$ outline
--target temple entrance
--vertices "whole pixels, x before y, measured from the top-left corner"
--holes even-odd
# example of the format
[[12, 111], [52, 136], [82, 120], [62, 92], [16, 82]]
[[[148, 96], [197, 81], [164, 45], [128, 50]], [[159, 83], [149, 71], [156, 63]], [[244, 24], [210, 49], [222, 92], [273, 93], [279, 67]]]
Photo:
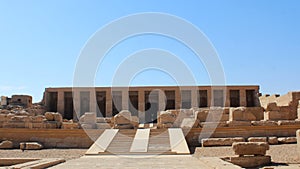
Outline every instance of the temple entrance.
[[145, 123], [157, 123], [157, 116], [159, 105], [158, 106], [159, 100], [159, 95], [158, 91], [145, 91]]
[[65, 92], [64, 95], [64, 107], [65, 109], [64, 114], [64, 118], [67, 119], [73, 119], [73, 114], [74, 110], [73, 105], [73, 99], [72, 92]]

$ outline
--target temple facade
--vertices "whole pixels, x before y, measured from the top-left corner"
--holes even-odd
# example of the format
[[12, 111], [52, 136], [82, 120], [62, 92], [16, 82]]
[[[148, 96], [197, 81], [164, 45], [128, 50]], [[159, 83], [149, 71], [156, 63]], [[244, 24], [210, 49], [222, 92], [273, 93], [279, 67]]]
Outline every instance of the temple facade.
[[124, 87], [78, 87], [74, 88], [70, 87], [58, 88], [47, 88], [45, 89], [43, 101], [47, 108], [47, 111], [58, 112], [62, 114], [64, 118], [77, 120], [76, 112], [79, 116], [87, 112], [97, 112], [97, 116], [102, 117], [109, 117], [113, 116], [122, 110], [129, 110], [134, 115], [147, 122], [155, 121], [157, 117], [157, 112], [162, 110], [177, 109], [188, 109], [192, 107], [241, 107], [239, 106], [251, 107], [260, 106], [259, 99], [259, 86], [255, 85], [251, 85], [247, 86], [170, 86]]

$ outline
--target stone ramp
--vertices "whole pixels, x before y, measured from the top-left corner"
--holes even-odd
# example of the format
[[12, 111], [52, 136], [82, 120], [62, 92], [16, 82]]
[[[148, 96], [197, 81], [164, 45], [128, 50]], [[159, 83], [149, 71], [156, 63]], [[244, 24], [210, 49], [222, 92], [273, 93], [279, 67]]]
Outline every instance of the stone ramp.
[[58, 164], [65, 162], [65, 160], [64, 159], [50, 158], [46, 158], [44, 159], [40, 159], [19, 164], [13, 165], [8, 167], [8, 168], [19, 169], [42, 169], [57, 165]]
[[86, 153], [86, 155], [96, 155], [103, 154], [101, 155], [110, 154], [123, 155], [132, 154], [167, 154], [171, 155], [178, 154], [190, 154], [185, 138], [181, 129], [179, 128], [172, 128], [168, 129], [139, 129], [135, 130], [131, 129], [125, 129], [121, 130], [115, 129], [106, 129], [103, 133], [95, 142], [89, 149]]

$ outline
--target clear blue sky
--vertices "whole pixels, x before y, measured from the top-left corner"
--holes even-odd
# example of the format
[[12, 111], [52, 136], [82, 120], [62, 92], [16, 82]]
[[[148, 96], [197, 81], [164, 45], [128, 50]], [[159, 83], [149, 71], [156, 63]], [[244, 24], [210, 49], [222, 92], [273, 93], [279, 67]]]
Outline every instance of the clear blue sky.
[[[300, 58], [300, 0], [236, 0], [202, 1], [198, 0], [192, 1], [161, 0], [137, 1], [112, 1], [46, 0], [40, 1], [25, 0], [0, 0], [0, 60], [1, 66], [0, 95], [25, 94], [32, 94], [35, 101], [40, 101], [45, 87], [71, 86], [76, 62], [81, 49], [89, 38], [99, 29], [111, 21], [127, 15], [143, 12], [162, 12], [178, 16], [192, 23], [205, 33], [217, 50], [225, 71], [227, 84], [260, 84], [262, 93], [277, 93], [284, 94], [291, 90], [300, 90], [299, 68]], [[210, 84], [202, 64], [194, 64], [190, 59], [191, 52], [176, 41], [164, 37], [148, 36], [132, 38], [119, 45], [107, 55], [107, 64], [102, 67], [106, 69], [107, 75], [98, 74], [95, 82], [97, 86], [108, 85], [114, 69], [122, 59], [132, 52], [146, 48], [162, 48], [173, 52], [178, 55], [190, 66], [196, 77], [199, 84]], [[140, 74], [132, 81], [132, 85], [168, 85], [174, 82], [165, 74], [151, 70]]]

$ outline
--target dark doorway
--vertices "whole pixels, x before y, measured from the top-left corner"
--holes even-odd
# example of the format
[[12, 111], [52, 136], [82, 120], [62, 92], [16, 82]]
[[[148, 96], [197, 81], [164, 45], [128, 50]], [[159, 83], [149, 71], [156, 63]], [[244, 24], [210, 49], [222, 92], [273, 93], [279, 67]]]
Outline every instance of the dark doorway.
[[238, 90], [230, 90], [230, 107], [239, 107], [240, 105], [240, 91]]
[[145, 119], [146, 123], [157, 123], [157, 119], [158, 105], [158, 91], [145, 91]]
[[199, 90], [199, 92], [198, 103], [199, 107], [208, 107], [208, 101], [207, 90]]
[[132, 114], [134, 116], [138, 116], [138, 91], [129, 91], [129, 102], [128, 104], [129, 110]]
[[168, 110], [175, 109], [175, 91], [173, 90], [167, 90], [166, 92], [165, 90], [166, 100], [166, 105], [165, 110]]
[[112, 103], [113, 107], [112, 110], [112, 114], [113, 116], [119, 113], [122, 109], [122, 91], [112, 91]]
[[84, 114], [85, 112], [89, 112], [90, 110], [90, 92], [84, 91], [82, 92], [80, 92], [80, 116]]
[[97, 110], [96, 108], [97, 112], [97, 117], [106, 117], [106, 91], [98, 91], [100, 92], [96, 92]]
[[48, 111], [53, 112], [57, 112], [57, 108], [58, 94], [57, 92], [49, 92], [48, 95]]
[[255, 105], [255, 90], [246, 90], [246, 99], [247, 107], [254, 107]]
[[72, 92], [64, 92], [64, 110], [65, 108], [64, 115], [64, 119], [73, 119], [74, 108], [73, 103], [73, 97]]
[[181, 93], [181, 108], [184, 109], [190, 109], [191, 107], [191, 91], [189, 90], [182, 90]]
[[213, 90], [213, 94], [214, 106], [220, 107], [224, 107], [224, 91], [222, 90]]

